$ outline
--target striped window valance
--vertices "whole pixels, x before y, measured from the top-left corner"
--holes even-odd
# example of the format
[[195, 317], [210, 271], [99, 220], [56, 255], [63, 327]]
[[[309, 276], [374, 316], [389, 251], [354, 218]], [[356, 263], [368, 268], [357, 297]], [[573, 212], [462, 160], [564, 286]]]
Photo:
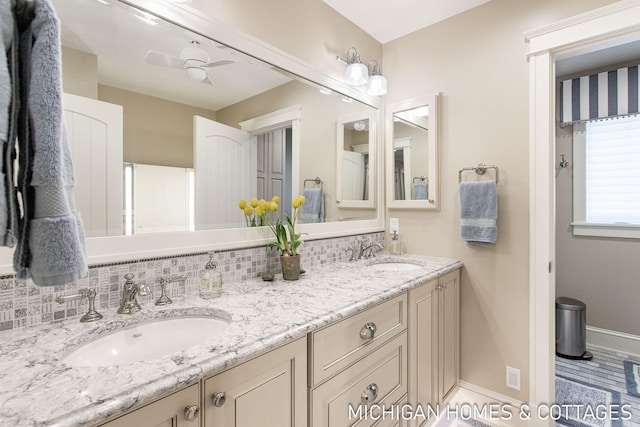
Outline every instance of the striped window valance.
[[560, 89], [560, 120], [562, 125], [578, 122], [635, 114], [639, 112], [638, 105], [639, 94], [638, 75], [638, 65], [562, 81]]

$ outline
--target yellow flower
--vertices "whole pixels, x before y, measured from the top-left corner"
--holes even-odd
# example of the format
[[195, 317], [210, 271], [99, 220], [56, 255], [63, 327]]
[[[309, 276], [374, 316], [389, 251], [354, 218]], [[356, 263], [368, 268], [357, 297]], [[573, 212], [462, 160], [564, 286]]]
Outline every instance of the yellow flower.
[[266, 201], [263, 199], [262, 199], [258, 201], [258, 205], [259, 207], [263, 212], [268, 210], [268, 206]]
[[240, 200], [238, 204], [239, 208], [242, 210], [244, 210], [247, 206], [247, 202], [244, 200]]
[[259, 206], [255, 208], [255, 212], [258, 217], [262, 217], [264, 215], [265, 211]]
[[277, 204], [279, 203], [280, 199], [280, 197], [278, 196], [274, 196], [271, 201], [272, 202], [276, 203]]
[[251, 206], [245, 206], [244, 210], [244, 214], [247, 216], [251, 216], [253, 213], [253, 208], [252, 210]]
[[292, 207], [295, 209], [297, 209], [300, 205], [300, 201], [297, 197], [293, 199], [292, 203]]
[[272, 202], [269, 203], [269, 210], [275, 212], [279, 211], [278, 210], [278, 205], [277, 203], [272, 201]]
[[258, 206], [258, 200], [256, 198], [252, 198], [250, 201], [250, 206], [254, 208]]
[[304, 196], [302, 195], [298, 196], [298, 197], [300, 201], [300, 205], [303, 205], [304, 204], [306, 200]]

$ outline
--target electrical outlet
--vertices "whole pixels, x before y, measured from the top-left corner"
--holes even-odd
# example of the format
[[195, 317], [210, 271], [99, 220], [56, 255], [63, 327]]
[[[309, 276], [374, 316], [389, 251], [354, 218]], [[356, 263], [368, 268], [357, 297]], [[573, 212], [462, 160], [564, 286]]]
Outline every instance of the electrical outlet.
[[389, 220], [390, 228], [390, 232], [392, 235], [395, 231], [396, 234], [400, 234], [399, 231], [399, 218], [391, 218]]
[[513, 389], [517, 390], [521, 390], [520, 369], [515, 368], [507, 366], [506, 369], [506, 386]]

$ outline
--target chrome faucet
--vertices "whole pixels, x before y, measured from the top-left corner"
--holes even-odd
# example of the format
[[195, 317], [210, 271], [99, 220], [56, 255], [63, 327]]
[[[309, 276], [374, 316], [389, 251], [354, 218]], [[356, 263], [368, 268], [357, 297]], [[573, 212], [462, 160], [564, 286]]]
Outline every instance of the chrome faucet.
[[375, 257], [375, 253], [373, 251], [374, 248], [379, 248], [377, 249], [381, 251], [385, 248], [379, 243], [372, 243], [368, 245], [365, 246], [365, 245], [364, 241], [360, 241], [360, 252], [358, 258], [359, 259], [365, 258], [366, 259], [371, 257]]
[[117, 312], [119, 314], [132, 314], [142, 309], [141, 305], [137, 302], [137, 295], [145, 296], [151, 293], [151, 289], [146, 284], [142, 283], [135, 284], [133, 281], [134, 274], [128, 273], [123, 276], [126, 280], [123, 287], [123, 295], [120, 307]]

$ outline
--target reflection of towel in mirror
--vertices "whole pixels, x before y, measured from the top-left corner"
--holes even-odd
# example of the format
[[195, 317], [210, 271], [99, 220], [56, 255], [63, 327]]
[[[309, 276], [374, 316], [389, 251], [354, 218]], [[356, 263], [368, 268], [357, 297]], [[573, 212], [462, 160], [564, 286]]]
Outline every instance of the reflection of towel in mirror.
[[426, 183], [420, 182], [418, 183], [414, 183], [413, 186], [413, 199], [416, 200], [427, 200], [428, 198], [428, 184]]
[[302, 194], [305, 198], [305, 202], [300, 209], [299, 222], [302, 223], [315, 223], [324, 222], [324, 203], [323, 190], [320, 188], [310, 188], [308, 189], [304, 189]]
[[478, 182], [462, 182], [459, 187], [460, 203], [460, 230], [462, 240], [468, 243], [483, 246], [489, 246], [496, 242], [497, 234], [497, 186], [495, 181], [480, 181]]

